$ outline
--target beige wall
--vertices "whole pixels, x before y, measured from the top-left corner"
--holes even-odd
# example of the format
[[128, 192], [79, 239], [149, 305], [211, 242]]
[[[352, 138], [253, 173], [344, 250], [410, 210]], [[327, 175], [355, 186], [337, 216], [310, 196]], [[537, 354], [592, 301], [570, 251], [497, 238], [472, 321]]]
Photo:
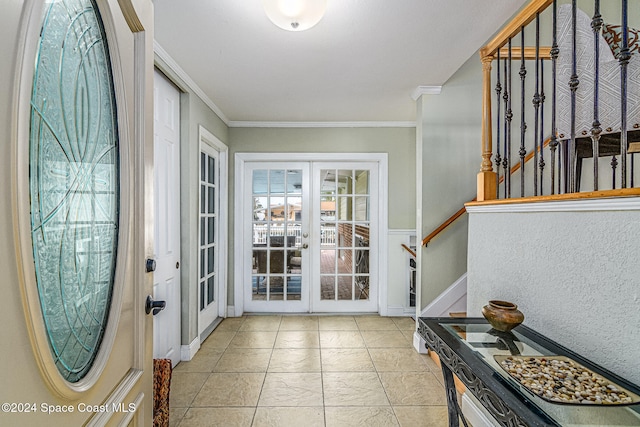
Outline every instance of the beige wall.
[[[416, 181], [415, 156], [415, 128], [381, 128], [229, 128], [230, 164], [230, 214], [229, 281], [228, 305], [234, 305], [233, 285], [233, 233], [234, 221], [233, 203], [234, 191], [233, 178], [235, 173], [233, 159], [235, 153], [242, 152], [323, 152], [388, 153], [389, 185], [389, 229], [415, 229], [415, 185]], [[404, 292], [404, 283], [395, 284], [402, 288], [397, 292]]]
[[[418, 233], [420, 239], [428, 234], [475, 196], [476, 188], [476, 176], [480, 165], [481, 105], [482, 74], [479, 56], [474, 54], [444, 85], [439, 95], [423, 95], [419, 101], [422, 113], [420, 120], [422, 140], [422, 230]], [[423, 250], [421, 259], [422, 309], [467, 271], [467, 218], [465, 214], [445, 230]]]

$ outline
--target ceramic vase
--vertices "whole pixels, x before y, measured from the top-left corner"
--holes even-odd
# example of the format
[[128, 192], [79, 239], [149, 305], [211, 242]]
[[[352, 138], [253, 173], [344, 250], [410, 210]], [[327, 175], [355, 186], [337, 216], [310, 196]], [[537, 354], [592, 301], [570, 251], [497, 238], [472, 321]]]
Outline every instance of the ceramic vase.
[[491, 300], [488, 304], [483, 307], [482, 312], [483, 315], [495, 330], [507, 332], [523, 322], [524, 316], [522, 312], [517, 309], [517, 305], [510, 302], [497, 300]]

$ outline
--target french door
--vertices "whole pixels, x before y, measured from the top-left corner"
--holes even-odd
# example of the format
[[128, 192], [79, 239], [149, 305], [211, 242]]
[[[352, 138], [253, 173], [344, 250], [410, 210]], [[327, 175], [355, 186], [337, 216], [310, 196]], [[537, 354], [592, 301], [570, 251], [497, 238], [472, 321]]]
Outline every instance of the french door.
[[248, 207], [245, 211], [244, 221], [248, 231], [245, 245], [249, 249], [245, 258], [245, 271], [250, 271], [245, 288], [245, 307], [248, 311], [289, 312], [308, 312], [309, 302], [309, 276], [308, 272], [310, 232], [309, 223], [309, 164], [304, 162], [296, 163], [271, 162], [267, 163], [256, 162], [248, 165], [245, 178]]
[[198, 285], [199, 307], [199, 334], [203, 333], [219, 317], [219, 262], [220, 254], [218, 242], [220, 233], [219, 233], [220, 177], [219, 152], [208, 145], [202, 143], [200, 157], [200, 173], [199, 254], [199, 280]]
[[378, 222], [378, 164], [374, 162], [250, 162], [245, 165], [244, 218], [244, 310], [252, 312], [378, 312], [378, 306]]

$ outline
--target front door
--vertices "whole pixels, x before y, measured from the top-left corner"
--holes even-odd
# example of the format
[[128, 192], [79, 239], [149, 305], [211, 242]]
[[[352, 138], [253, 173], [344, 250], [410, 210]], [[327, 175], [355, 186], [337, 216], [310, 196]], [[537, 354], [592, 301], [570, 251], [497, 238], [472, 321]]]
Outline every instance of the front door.
[[155, 214], [155, 247], [156, 269], [154, 273], [153, 299], [166, 302], [165, 309], [154, 315], [154, 358], [171, 358], [173, 366], [180, 361], [180, 315], [181, 311], [180, 296], [180, 120], [180, 94], [177, 88], [163, 75], [157, 71], [154, 74], [154, 172], [155, 190], [154, 194]]
[[0, 74], [9, 89], [0, 91], [0, 146], [5, 155], [0, 158], [0, 235], [0, 267], [5, 285], [0, 298], [0, 323], [4, 326], [0, 358], [3, 362], [0, 400], [16, 404], [0, 415], [0, 425], [125, 425], [152, 426], [152, 319], [145, 314], [145, 300], [152, 290], [151, 275], [145, 272], [145, 259], [153, 254], [153, 104], [153, 6], [151, 1], [87, 0], [39, 0], [1, 3], [0, 24], [3, 28], [0, 49], [5, 57], [0, 63]]

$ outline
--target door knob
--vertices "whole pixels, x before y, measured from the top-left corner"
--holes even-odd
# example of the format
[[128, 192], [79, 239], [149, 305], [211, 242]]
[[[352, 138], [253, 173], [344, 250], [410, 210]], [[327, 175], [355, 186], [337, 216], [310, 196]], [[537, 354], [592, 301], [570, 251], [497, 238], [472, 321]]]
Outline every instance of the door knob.
[[152, 312], [153, 315], [156, 315], [166, 307], [166, 301], [160, 300], [156, 301], [149, 295], [148, 294], [145, 305], [145, 310], [146, 314], [150, 314]]
[[151, 258], [147, 258], [146, 261], [145, 268], [146, 266], [146, 272], [152, 272], [156, 270], [156, 262], [155, 260]]

